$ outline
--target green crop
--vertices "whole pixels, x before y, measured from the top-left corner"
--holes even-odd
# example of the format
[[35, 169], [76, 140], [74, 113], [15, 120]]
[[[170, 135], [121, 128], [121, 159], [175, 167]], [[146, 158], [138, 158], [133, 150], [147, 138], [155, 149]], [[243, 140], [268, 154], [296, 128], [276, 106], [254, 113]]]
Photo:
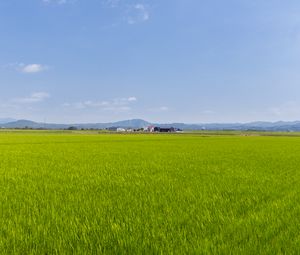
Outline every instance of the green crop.
[[300, 254], [300, 137], [220, 136], [201, 136], [197, 134], [181, 135], [127, 135], [31, 132], [17, 133], [0, 133], [0, 253], [5, 254], [264, 254]]

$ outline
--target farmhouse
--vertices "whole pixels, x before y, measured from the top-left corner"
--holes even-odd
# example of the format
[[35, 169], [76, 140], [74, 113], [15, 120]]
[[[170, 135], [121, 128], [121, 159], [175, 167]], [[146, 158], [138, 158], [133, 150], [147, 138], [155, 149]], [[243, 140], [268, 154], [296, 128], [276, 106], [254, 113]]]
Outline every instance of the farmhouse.
[[111, 131], [117, 131], [118, 127], [110, 127], [106, 128], [106, 130]]
[[170, 132], [175, 132], [175, 128], [171, 127], [169, 128], [161, 128], [160, 127], [159, 132], [167, 133]]
[[164, 128], [156, 126], [150, 126], [146, 128], [145, 131], [152, 132], [156, 132], [165, 133], [174, 132], [177, 130], [174, 127]]

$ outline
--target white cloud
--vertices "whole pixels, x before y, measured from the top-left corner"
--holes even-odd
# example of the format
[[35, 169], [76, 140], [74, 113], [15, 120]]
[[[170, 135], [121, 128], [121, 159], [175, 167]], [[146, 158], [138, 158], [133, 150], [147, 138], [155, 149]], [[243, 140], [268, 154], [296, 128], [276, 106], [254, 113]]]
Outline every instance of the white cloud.
[[27, 65], [21, 64], [18, 66], [20, 67], [19, 70], [24, 73], [38, 73], [44, 71], [48, 69], [48, 67], [40, 64], [31, 64]]
[[137, 98], [135, 97], [130, 97], [127, 99], [130, 103], [131, 102], [137, 101]]
[[48, 70], [49, 68], [48, 66], [40, 64], [35, 63], [31, 64], [27, 64], [15, 62], [16, 63], [10, 63], [2, 66], [2, 68], [6, 69], [11, 70], [17, 71], [23, 73], [30, 73], [32, 74], [37, 73]]
[[36, 103], [41, 102], [45, 100], [50, 97], [50, 94], [49, 94], [45, 92], [35, 92], [30, 95], [30, 96], [22, 98], [19, 98], [13, 99], [13, 102], [18, 103]]

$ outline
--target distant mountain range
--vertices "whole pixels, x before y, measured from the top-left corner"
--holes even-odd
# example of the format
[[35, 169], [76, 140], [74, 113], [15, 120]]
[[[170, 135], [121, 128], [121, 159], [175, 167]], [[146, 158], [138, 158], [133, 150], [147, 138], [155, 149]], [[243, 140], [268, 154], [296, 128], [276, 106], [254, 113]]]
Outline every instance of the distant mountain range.
[[3, 124], [16, 121], [15, 119], [9, 118], [0, 118], [0, 124]]
[[240, 123], [221, 123], [199, 124], [171, 123], [167, 124], [151, 123], [141, 119], [136, 119], [107, 123], [68, 124], [41, 123], [28, 120], [16, 120], [8, 118], [6, 119], [0, 119], [0, 128], [21, 128], [44, 129], [67, 129], [70, 127], [75, 127], [79, 129], [104, 129], [113, 127], [128, 128], [141, 128], [146, 127], [152, 125], [163, 127], [172, 127], [184, 130], [247, 130], [270, 131], [300, 131], [300, 121], [288, 122], [281, 121], [277, 122], [262, 122]]

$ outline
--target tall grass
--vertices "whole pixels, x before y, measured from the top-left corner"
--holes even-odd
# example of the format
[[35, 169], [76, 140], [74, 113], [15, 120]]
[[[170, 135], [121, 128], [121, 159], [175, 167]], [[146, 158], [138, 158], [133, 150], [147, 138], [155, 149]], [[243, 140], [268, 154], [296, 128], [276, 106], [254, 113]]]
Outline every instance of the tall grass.
[[39, 133], [0, 134], [0, 253], [9, 254], [209, 254], [300, 254], [300, 169], [300, 137], [245, 137], [233, 136], [203, 137], [196, 135], [93, 135]]

